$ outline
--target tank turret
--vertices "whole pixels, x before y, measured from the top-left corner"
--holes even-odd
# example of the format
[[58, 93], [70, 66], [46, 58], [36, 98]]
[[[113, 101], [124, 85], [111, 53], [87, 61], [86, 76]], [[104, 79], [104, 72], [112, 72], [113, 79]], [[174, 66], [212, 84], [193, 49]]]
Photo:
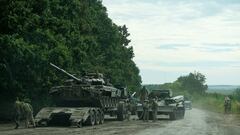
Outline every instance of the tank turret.
[[53, 87], [52, 87], [50, 91], [50, 94], [53, 98], [57, 106], [66, 107], [66, 106], [77, 107], [90, 107], [88, 106], [95, 107], [99, 107], [103, 108], [110, 107], [116, 107], [117, 104], [121, 98], [125, 95], [125, 91], [114, 87], [108, 83], [105, 83], [103, 74], [99, 73], [86, 73], [81, 76], [82, 77], [77, 77], [71, 74], [55, 65], [51, 63], [50, 64], [50, 65], [59, 71], [60, 71], [72, 79], [67, 81], [62, 85]]

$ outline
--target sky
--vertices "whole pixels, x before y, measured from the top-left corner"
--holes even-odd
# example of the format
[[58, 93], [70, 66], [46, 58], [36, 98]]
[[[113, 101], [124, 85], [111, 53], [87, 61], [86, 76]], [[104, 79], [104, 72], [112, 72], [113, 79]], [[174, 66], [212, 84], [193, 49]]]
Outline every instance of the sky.
[[135, 55], [134, 60], [140, 70], [140, 74], [142, 77], [143, 84], [160, 84], [174, 81], [180, 76], [186, 75], [195, 71], [199, 72], [205, 75], [207, 79], [206, 83], [210, 85], [240, 85], [240, 0], [103, 0], [103, 5], [106, 6], [109, 17], [118, 25], [127, 25], [131, 41], [130, 45], [133, 46]]

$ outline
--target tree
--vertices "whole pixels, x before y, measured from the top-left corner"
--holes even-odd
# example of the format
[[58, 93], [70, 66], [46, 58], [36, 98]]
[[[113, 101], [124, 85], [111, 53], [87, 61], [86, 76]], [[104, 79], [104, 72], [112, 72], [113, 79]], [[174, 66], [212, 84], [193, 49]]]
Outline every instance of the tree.
[[54, 63], [71, 73], [78, 74], [83, 71], [96, 72], [102, 72], [114, 85], [121, 84], [128, 87], [132, 90], [136, 90], [140, 89], [141, 83], [141, 79], [138, 68], [132, 59], [134, 55], [133, 49], [129, 44], [129, 34], [126, 26], [118, 26], [108, 17], [106, 9], [99, 0], [45, 0], [22, 0], [18, 1], [12, 0], [0, 0], [0, 7], [0, 70], [1, 75], [0, 78], [0, 100], [4, 101], [11, 102], [17, 97], [28, 98], [32, 100], [34, 108], [49, 104], [48, 93], [48, 91], [52, 86], [60, 84], [67, 78], [54, 70], [49, 65], [50, 62]]
[[182, 76], [177, 79], [177, 82], [181, 84], [181, 88], [184, 90], [186, 90], [190, 92], [191, 93], [195, 93], [204, 94], [208, 87], [205, 83], [206, 81], [206, 77], [202, 74], [198, 72], [193, 72], [195, 73], [188, 73], [190, 74], [186, 76]]

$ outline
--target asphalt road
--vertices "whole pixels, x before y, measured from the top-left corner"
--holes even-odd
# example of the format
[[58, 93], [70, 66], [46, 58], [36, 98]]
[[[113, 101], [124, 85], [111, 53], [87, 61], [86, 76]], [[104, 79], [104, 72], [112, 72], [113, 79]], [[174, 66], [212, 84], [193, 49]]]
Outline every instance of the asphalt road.
[[[21, 128], [17, 130], [14, 130], [14, 124], [0, 124], [0, 135], [21, 135], [25, 134], [32, 135], [50, 135], [54, 134], [63, 135], [127, 135], [125, 134], [132, 135], [240, 135], [240, 117], [235, 115], [230, 114], [226, 115], [205, 111], [198, 109], [194, 109], [186, 111], [185, 119], [173, 121], [168, 120], [167, 117], [162, 117], [156, 122], [143, 122], [139, 120], [134, 120], [121, 122], [112, 120], [110, 119], [106, 121], [103, 125], [99, 125], [91, 127], [76, 128], [74, 127], [52, 127], [34, 128], [36, 129], [31, 128], [27, 129]], [[135, 119], [135, 117], [132, 118]]]

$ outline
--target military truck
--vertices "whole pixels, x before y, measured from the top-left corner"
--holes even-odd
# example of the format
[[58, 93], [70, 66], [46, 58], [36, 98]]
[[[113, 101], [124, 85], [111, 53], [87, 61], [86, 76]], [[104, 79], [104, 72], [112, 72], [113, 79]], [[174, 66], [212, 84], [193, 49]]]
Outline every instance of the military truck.
[[108, 82], [106, 83], [104, 79], [103, 74], [99, 73], [85, 73], [79, 78], [73, 75], [51, 63], [49, 64], [59, 71], [60, 71], [72, 79], [65, 80], [65, 83], [59, 86], [52, 87], [49, 92], [56, 106], [52, 107], [48, 107], [42, 108], [35, 118], [37, 126], [45, 126], [53, 124], [62, 125], [70, 125], [80, 127], [83, 125], [96, 125], [104, 123], [104, 115], [116, 116], [118, 120], [122, 121], [122, 120], [126, 119], [127, 114], [126, 105], [126, 100], [128, 97], [126, 88], [120, 87], [115, 87]]
[[[157, 100], [158, 108], [157, 114], [160, 115], [169, 115], [169, 117], [172, 121], [173, 120], [184, 118], [185, 113], [184, 102], [184, 96], [180, 95], [178, 96], [172, 97], [172, 91], [170, 90], [165, 90], [159, 89], [161, 90], [154, 90], [149, 93], [148, 98], [150, 101], [150, 105], [151, 105], [151, 100], [153, 99]], [[143, 110], [142, 103], [139, 103], [137, 106], [137, 114], [140, 120], [143, 116]], [[150, 106], [149, 115], [149, 119], [152, 119], [152, 111]]]

